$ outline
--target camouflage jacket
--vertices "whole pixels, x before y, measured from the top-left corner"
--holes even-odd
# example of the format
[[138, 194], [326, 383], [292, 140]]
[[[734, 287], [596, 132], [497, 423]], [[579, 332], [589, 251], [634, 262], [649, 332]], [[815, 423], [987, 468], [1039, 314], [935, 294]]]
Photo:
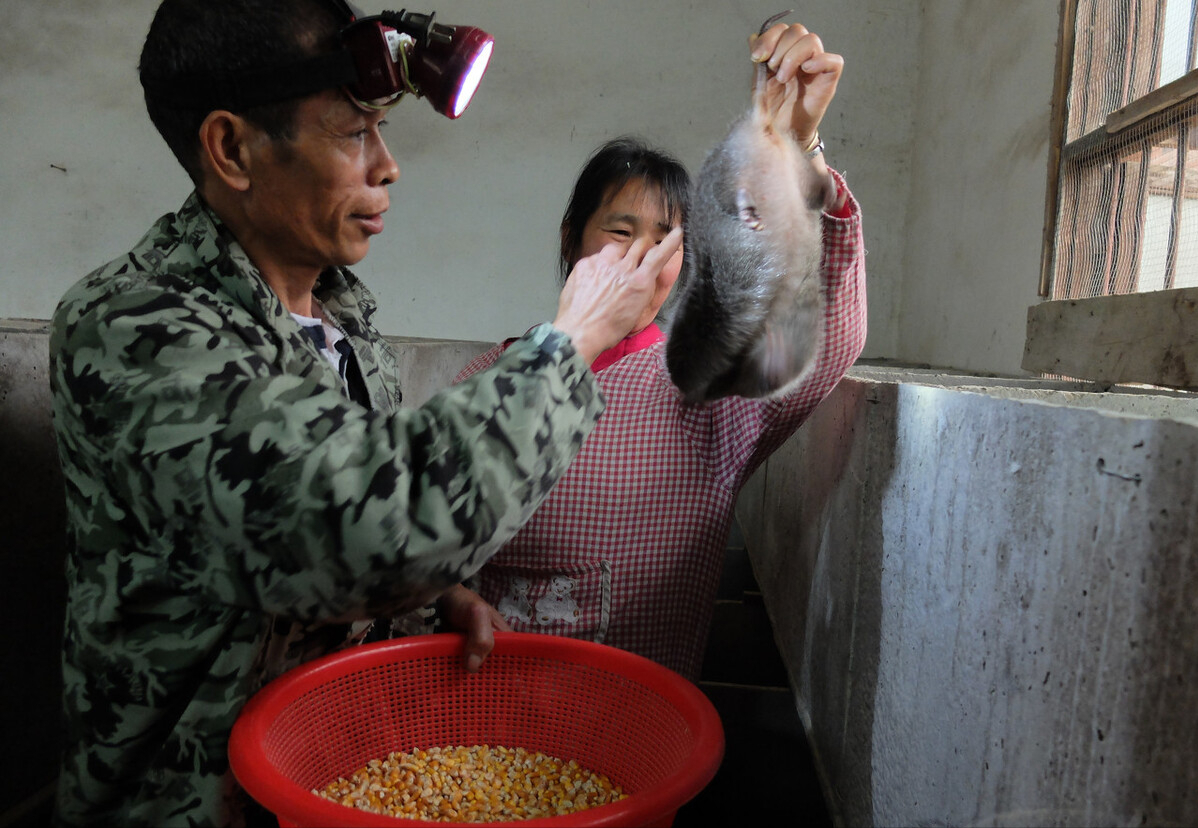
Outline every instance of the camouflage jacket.
[[228, 770], [227, 738], [241, 706], [262, 684], [292, 666], [346, 644], [349, 622], [411, 609], [472, 573], [522, 525], [572, 460], [604, 406], [592, 374], [562, 332], [543, 324], [518, 343], [493, 371], [439, 394], [419, 409], [400, 409], [395, 355], [370, 322], [375, 300], [350, 271], [334, 268], [323, 274], [315, 293], [345, 331], [358, 359], [371, 400], [371, 410], [350, 401], [338, 374], [298, 326], [218, 219], [193, 194], [178, 212], [163, 217], [131, 252], [90, 274], [69, 290], [53, 316], [50, 350], [54, 424], [64, 476], [70, 539], [63, 666], [66, 740], [55, 820], [61, 824], [239, 824], [245, 802]]

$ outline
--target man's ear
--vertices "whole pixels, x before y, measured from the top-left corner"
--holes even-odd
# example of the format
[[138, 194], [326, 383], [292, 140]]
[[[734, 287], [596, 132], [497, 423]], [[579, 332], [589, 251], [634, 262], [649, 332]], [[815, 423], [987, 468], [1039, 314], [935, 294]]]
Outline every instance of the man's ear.
[[225, 110], [213, 110], [204, 120], [199, 129], [201, 164], [205, 171], [205, 176], [219, 181], [231, 189], [242, 192], [249, 190], [251, 157], [250, 142], [257, 137], [256, 130], [242, 117]]

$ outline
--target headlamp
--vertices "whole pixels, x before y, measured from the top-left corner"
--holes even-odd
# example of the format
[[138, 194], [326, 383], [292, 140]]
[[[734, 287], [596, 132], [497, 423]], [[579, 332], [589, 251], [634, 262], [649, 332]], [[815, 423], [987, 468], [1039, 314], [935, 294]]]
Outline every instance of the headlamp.
[[286, 65], [215, 78], [179, 78], [155, 92], [165, 103], [237, 110], [303, 97], [328, 88], [342, 87], [360, 108], [377, 109], [392, 106], [406, 93], [426, 98], [438, 112], [454, 120], [466, 109], [488, 65], [494, 38], [476, 27], [447, 25], [435, 22], [434, 14], [387, 11], [364, 17], [346, 0], [330, 0], [349, 21], [340, 33], [343, 50], [300, 60]]
[[356, 19], [342, 31], [342, 39], [355, 62], [356, 80], [345, 87], [358, 104], [372, 108], [389, 105], [406, 93], [426, 98], [436, 110], [450, 118], [457, 118], [466, 109], [487, 67], [493, 47], [493, 37], [475, 27], [443, 25], [434, 21], [435, 13], [423, 14], [402, 10]]

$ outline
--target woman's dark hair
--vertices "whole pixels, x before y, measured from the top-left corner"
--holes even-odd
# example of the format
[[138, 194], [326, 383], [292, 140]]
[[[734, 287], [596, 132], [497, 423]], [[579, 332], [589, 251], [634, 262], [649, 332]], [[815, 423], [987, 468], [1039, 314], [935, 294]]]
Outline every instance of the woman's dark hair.
[[[338, 6], [329, 0], [163, 0], [151, 23], [139, 61], [139, 74], [150, 119], [193, 181], [200, 183], [198, 130], [202, 122], [215, 107], [188, 102], [185, 96], [172, 96], [172, 90], [186, 79], [214, 79], [285, 65], [305, 57], [333, 51], [338, 47], [340, 30], [348, 21]], [[297, 99], [237, 111], [274, 139], [291, 139]]]
[[[641, 181], [657, 188], [661, 196], [664, 213], [684, 224], [687, 215], [690, 192], [690, 177], [685, 167], [669, 153], [650, 146], [640, 139], [632, 136], [623, 136], [606, 142], [594, 151], [578, 175], [560, 225], [561, 241], [559, 267], [560, 284], [564, 284], [580, 254], [584, 229], [591, 216], [613, 195], [617, 194], [629, 181]], [[683, 286], [680, 281], [670, 295], [679, 295]]]

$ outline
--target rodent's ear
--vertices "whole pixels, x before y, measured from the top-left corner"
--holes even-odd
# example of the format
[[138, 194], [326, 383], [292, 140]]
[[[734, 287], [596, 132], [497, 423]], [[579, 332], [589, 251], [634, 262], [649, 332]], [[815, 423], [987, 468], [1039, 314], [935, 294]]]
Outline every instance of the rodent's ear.
[[736, 190], [736, 206], [738, 219], [752, 230], [761, 230], [763, 226], [756, 204], [748, 190], [742, 186]]

